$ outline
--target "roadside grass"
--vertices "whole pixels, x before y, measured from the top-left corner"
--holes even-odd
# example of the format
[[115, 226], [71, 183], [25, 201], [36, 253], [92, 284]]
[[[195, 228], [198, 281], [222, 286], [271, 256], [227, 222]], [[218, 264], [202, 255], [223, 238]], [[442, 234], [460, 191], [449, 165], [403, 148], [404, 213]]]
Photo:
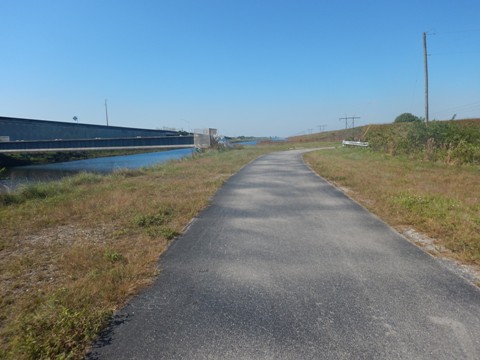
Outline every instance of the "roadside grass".
[[334, 150], [310, 153], [305, 155], [306, 162], [320, 175], [340, 187], [347, 189], [348, 194], [390, 224], [401, 231], [412, 228], [434, 239], [435, 243], [449, 249], [454, 258], [464, 263], [480, 265], [480, 187], [478, 186], [480, 178], [480, 167], [473, 165], [452, 166], [442, 163], [410, 159], [405, 156], [392, 156], [381, 153], [375, 153], [367, 149], [347, 148], [339, 148]]
[[124, 304], [132, 295], [151, 283], [159, 271], [158, 258], [174, 237], [178, 235], [198, 212], [207, 206], [213, 194], [228, 178], [248, 162], [262, 154], [291, 145], [279, 144], [274, 146], [248, 147], [237, 150], [209, 152], [154, 167], [130, 171], [120, 171], [107, 176], [82, 174], [59, 181], [28, 185], [13, 193], [0, 195], [0, 359], [83, 359], [88, 345], [105, 325], [113, 312]]

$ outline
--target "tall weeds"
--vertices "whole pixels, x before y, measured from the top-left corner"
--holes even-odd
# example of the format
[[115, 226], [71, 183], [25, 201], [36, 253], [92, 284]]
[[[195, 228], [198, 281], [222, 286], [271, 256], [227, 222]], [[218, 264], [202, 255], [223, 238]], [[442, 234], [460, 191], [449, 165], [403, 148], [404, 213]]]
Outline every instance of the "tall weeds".
[[480, 164], [480, 121], [469, 120], [471, 121], [432, 121], [427, 125], [422, 122], [372, 126], [369, 132], [366, 136], [366, 140], [370, 143], [371, 148], [377, 151], [382, 151], [392, 155], [404, 154], [414, 158], [432, 161], [439, 161], [448, 164]]

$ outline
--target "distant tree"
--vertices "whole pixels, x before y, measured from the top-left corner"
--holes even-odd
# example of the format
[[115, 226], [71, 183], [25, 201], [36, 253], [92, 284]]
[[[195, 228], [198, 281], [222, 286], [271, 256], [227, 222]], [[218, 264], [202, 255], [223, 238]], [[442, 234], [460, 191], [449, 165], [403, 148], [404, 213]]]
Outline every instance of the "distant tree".
[[422, 120], [422, 119], [410, 113], [403, 113], [395, 118], [394, 122], [396, 123], [415, 122], [421, 122]]

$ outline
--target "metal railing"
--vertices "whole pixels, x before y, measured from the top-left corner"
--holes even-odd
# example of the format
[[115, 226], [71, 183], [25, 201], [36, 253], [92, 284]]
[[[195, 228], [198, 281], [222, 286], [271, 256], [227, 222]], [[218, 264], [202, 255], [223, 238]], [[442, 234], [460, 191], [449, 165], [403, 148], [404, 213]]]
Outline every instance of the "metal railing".
[[343, 142], [342, 140], [342, 145], [345, 146], [351, 146], [368, 147], [369, 145], [369, 143], [368, 142], [352, 141], [348, 141], [344, 140]]

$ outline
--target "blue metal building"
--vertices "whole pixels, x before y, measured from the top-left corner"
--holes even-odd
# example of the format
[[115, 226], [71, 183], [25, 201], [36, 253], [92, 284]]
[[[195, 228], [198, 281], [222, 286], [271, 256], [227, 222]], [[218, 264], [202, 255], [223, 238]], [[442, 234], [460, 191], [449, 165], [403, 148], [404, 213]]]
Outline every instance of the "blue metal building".
[[165, 130], [154, 130], [111, 126], [61, 122], [7, 117], [0, 117], [0, 139], [4, 141], [27, 141], [50, 140], [92, 139], [125, 138], [148, 137], [173, 136], [179, 136], [178, 132]]

